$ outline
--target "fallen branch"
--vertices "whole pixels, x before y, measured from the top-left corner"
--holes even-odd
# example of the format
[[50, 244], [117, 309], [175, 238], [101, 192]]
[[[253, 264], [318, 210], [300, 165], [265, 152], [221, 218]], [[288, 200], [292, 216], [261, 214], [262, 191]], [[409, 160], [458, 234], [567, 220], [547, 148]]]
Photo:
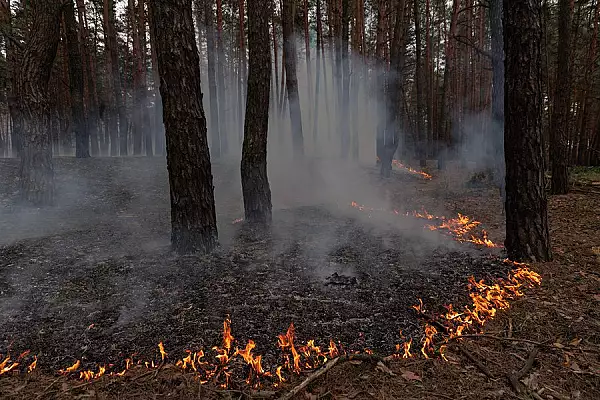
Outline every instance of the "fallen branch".
[[309, 376], [299, 385], [295, 387], [289, 392], [279, 398], [279, 400], [289, 400], [293, 398], [297, 394], [315, 380], [324, 374], [336, 365], [340, 361], [340, 357], [328, 361], [322, 368], [321, 368]]
[[517, 394], [522, 394], [521, 386], [519, 383], [520, 379], [524, 377], [531, 369], [539, 352], [539, 347], [534, 347], [530, 353], [528, 358], [526, 362], [522, 368], [517, 372], [513, 374], [507, 374], [508, 379], [511, 385]]
[[476, 365], [476, 367], [490, 379], [494, 379], [496, 378], [481, 361], [476, 358], [475, 356], [462, 346], [457, 346], [461, 353], [462, 353], [471, 361]]
[[385, 366], [383, 358], [372, 354], [351, 354], [347, 355], [343, 355], [329, 361], [322, 367], [311, 374], [299, 385], [295, 387], [289, 392], [279, 398], [279, 400], [289, 400], [309, 385], [318, 378], [333, 368], [336, 364], [348, 361], [353, 361], [353, 360], [370, 362], [378, 364], [380, 363]]

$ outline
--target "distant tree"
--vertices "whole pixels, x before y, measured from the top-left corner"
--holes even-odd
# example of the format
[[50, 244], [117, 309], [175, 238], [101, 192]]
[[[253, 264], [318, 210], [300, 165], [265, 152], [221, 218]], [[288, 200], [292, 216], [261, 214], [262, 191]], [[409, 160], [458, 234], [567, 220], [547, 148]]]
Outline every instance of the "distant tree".
[[407, 0], [397, 0], [396, 7], [396, 15], [393, 27], [390, 60], [390, 71], [388, 74], [388, 86], [384, 128], [382, 137], [378, 138], [379, 142], [380, 172], [382, 177], [390, 177], [392, 168], [392, 159], [398, 148], [401, 131], [401, 122], [405, 111], [402, 102], [402, 97], [404, 82], [404, 75], [403, 71], [406, 63], [406, 48], [408, 36], [408, 25], [410, 21]]
[[547, 201], [545, 189], [544, 164], [542, 137], [542, 95], [541, 72], [542, 59], [541, 54], [542, 33], [541, 24], [541, 5], [539, 0], [504, 0], [505, 92], [505, 136], [504, 140], [506, 169], [506, 237], [505, 244], [509, 257], [516, 261], [523, 260], [546, 261], [551, 258], [549, 233], [547, 215]]
[[271, 222], [271, 193], [267, 173], [267, 137], [269, 121], [269, 109], [271, 78], [271, 62], [269, 28], [269, 21], [271, 10], [271, 0], [255, 0], [255, 4], [248, 8], [248, 32], [249, 66], [247, 100], [244, 128], [244, 137], [242, 153], [241, 170], [242, 186], [245, 214], [245, 219], [250, 222], [267, 223]]
[[502, 0], [490, 0], [490, 7], [491, 49], [492, 61], [492, 102], [491, 106], [492, 118], [492, 141], [494, 144], [494, 155], [495, 171], [494, 178], [499, 188], [500, 195], [504, 203], [505, 197], [505, 166], [503, 153], [504, 145], [504, 73], [504, 46], [502, 21], [503, 7]]
[[85, 158], [90, 157], [89, 148], [89, 138], [85, 113], [83, 87], [84, 89], [84, 80], [82, 64], [82, 58], [80, 48], [79, 37], [77, 29], [77, 22], [75, 18], [75, 3], [71, 0], [64, 8], [64, 16], [66, 36], [66, 41], [68, 52], [69, 78], [69, 83], [71, 99], [71, 114], [75, 133], [76, 153], [76, 158]]
[[293, 148], [296, 156], [304, 156], [304, 144], [300, 103], [298, 91], [298, 83], [296, 70], [297, 64], [297, 58], [294, 31], [294, 18], [295, 2], [292, 0], [283, 0], [282, 20], [283, 30], [283, 46], [285, 63], [286, 88], [289, 101]]
[[571, 45], [570, 41], [571, 31], [571, 0], [559, 0], [558, 31], [558, 50], [555, 93], [550, 128], [550, 155], [552, 176], [551, 181], [551, 190], [553, 194], [567, 194], [569, 188], [568, 165], [569, 157], [567, 143], [569, 128], [569, 119], [571, 104], [571, 73], [570, 69], [571, 59]]
[[167, 161], [169, 176], [171, 204], [172, 244], [174, 250], [181, 253], [197, 252], [211, 252], [218, 244], [213, 182], [207, 136], [206, 119], [202, 103], [200, 67], [192, 14], [192, 0], [156, 0], [149, 3], [156, 44], [156, 54], [158, 63], [160, 80], [160, 90], [163, 103], [163, 117], [166, 135]]
[[341, 39], [342, 44], [341, 53], [342, 74], [341, 101], [341, 154], [344, 159], [348, 157], [350, 148], [350, 141], [351, 135], [349, 121], [351, 117], [350, 114], [350, 77], [349, 54], [348, 45], [349, 47], [349, 26], [350, 22], [349, 7], [349, 0], [342, 0]]
[[213, 13], [213, 0], [204, 0], [204, 21], [206, 30], [207, 52], [207, 67], [209, 90], [210, 122], [211, 139], [211, 154], [213, 158], [219, 158], [221, 155], [220, 124], [219, 115], [219, 106], [217, 89], [216, 72], [217, 53], [215, 35], [216, 31], [214, 26]]
[[18, 72], [18, 63], [19, 49], [15, 43], [16, 39], [13, 36], [13, 24], [11, 12], [11, 0], [1, 0], [0, 4], [2, 7], [1, 14], [3, 18], [1, 22], [4, 26], [4, 35], [6, 55], [7, 81], [8, 86], [7, 95], [7, 100], [9, 112], [12, 123], [11, 136], [13, 156], [18, 157], [22, 149], [22, 116], [19, 114], [17, 105], [16, 84]]

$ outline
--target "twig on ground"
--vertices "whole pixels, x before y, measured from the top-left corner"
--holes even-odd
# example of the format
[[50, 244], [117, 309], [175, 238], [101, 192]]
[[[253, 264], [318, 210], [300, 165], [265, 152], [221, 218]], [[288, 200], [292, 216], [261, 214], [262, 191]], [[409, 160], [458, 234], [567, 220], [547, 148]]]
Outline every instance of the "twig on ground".
[[328, 362], [321, 368], [312, 374], [308, 377], [299, 385], [295, 387], [289, 392], [279, 398], [279, 400], [289, 400], [293, 398], [297, 394], [315, 380], [324, 374], [332, 368], [339, 362], [341, 358], [339, 357], [334, 359], [333, 359]]
[[479, 370], [483, 373], [490, 379], [494, 379], [496, 378], [481, 361], [476, 358], [475, 356], [462, 346], [457, 346], [460, 351], [461, 352], [471, 361], [476, 365]]
[[354, 360], [372, 362], [377, 364], [382, 363], [385, 367], [384, 359], [376, 355], [370, 354], [349, 354], [347, 355], [340, 356], [329, 361], [322, 367], [309, 375], [301, 384], [295, 387], [289, 392], [279, 398], [279, 400], [290, 400], [297, 394], [318, 378], [333, 368], [336, 364]]
[[48, 392], [62, 377], [58, 377], [49, 385], [38, 395], [37, 399], [40, 399], [44, 397]]
[[522, 368], [518, 371], [513, 374], [507, 374], [508, 379], [511, 385], [517, 394], [521, 394], [522, 390], [519, 382], [521, 378], [523, 378], [531, 369], [539, 352], [539, 347], [534, 347], [530, 353], [526, 362]]

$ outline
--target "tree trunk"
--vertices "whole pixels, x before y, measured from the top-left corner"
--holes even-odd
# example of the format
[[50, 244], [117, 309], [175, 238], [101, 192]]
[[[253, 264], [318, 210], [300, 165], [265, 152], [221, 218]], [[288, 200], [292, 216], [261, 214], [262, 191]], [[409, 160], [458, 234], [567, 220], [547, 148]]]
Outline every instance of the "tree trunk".
[[16, 99], [18, 112], [22, 117], [23, 138], [20, 168], [20, 190], [22, 198], [36, 206], [51, 205], [54, 200], [54, 176], [50, 143], [50, 100], [48, 96], [48, 86], [53, 63], [56, 55], [60, 38], [61, 0], [30, 0], [31, 23], [22, 55], [15, 84]]
[[75, 133], [76, 149], [76, 158], [85, 158], [90, 157], [89, 150], [89, 139], [85, 115], [83, 90], [84, 82], [81, 53], [77, 30], [77, 22], [75, 18], [74, 4], [72, 0], [64, 9], [64, 18], [65, 24], [66, 42], [68, 50], [69, 82], [71, 101], [71, 109], [73, 125], [73, 129]]
[[504, 47], [502, 17], [503, 13], [503, 0], [490, 0], [490, 16], [492, 63], [492, 113], [491, 140], [494, 150], [494, 164], [495, 168], [494, 179], [499, 189], [503, 204], [506, 199], [505, 186], [505, 166], [503, 150], [504, 144]]
[[269, 118], [269, 102], [271, 79], [271, 58], [269, 42], [269, 20], [271, 11], [270, 0], [256, 0], [256, 4], [248, 8], [248, 28], [249, 68], [248, 81], [247, 104], [244, 127], [244, 136], [241, 165], [241, 178], [245, 215], [245, 219], [251, 223], [267, 224], [271, 222], [272, 211], [271, 194], [267, 173], [267, 138]]
[[350, 97], [349, 93], [350, 87], [349, 48], [349, 21], [350, 17], [349, 12], [349, 0], [342, 0], [342, 27], [341, 31], [342, 41], [341, 55], [342, 65], [342, 97], [341, 102], [342, 106], [341, 119], [341, 155], [344, 160], [348, 157], [350, 148], [350, 139], [351, 135], [350, 130], [349, 118], [351, 118], [349, 109]]
[[559, 0], [558, 31], [558, 49], [556, 79], [553, 113], [551, 119], [550, 139], [551, 169], [552, 174], [551, 183], [551, 190], [553, 194], [568, 194], [569, 187], [568, 164], [568, 149], [567, 145], [570, 108], [571, 91], [570, 50], [571, 45], [570, 40], [572, 12], [570, 5], [570, 0]]
[[321, 64], [321, 53], [320, 49], [322, 45], [321, 41], [322, 27], [321, 2], [320, 0], [316, 0], [316, 20], [317, 27], [316, 66], [315, 99], [313, 118], [313, 145], [316, 151], [317, 147], [318, 148], [317, 144], [318, 136], [318, 129], [319, 107], [320, 86]]
[[87, 25], [87, 17], [84, 0], [76, 0], [77, 6], [80, 38], [81, 48], [81, 52], [83, 60], [84, 86], [84, 95], [86, 107], [86, 113], [87, 125], [91, 146], [91, 155], [96, 156], [100, 154], [98, 138], [99, 117], [95, 74], [96, 72], [91, 54], [94, 50], [90, 51], [89, 31]]
[[301, 111], [298, 90], [298, 84], [296, 70], [297, 61], [296, 46], [294, 35], [294, 4], [293, 0], [283, 0], [283, 16], [282, 20], [283, 28], [283, 42], [285, 60], [286, 82], [286, 86], [289, 102], [293, 146], [294, 150], [294, 155], [302, 157], [304, 154], [304, 142], [303, 137]]
[[547, 200], [545, 190], [542, 126], [541, 41], [542, 37], [541, 20], [541, 7], [538, 1], [504, 0], [505, 92], [511, 94], [505, 98], [505, 139], [506, 185], [506, 236], [505, 245], [510, 259], [516, 261], [524, 260], [545, 261], [550, 260], [550, 244], [547, 215]]
[[18, 68], [19, 58], [18, 49], [9, 37], [13, 32], [12, 26], [11, 5], [11, 0], [6, 0], [6, 11], [5, 18], [3, 22], [6, 27], [6, 33], [4, 37], [6, 45], [7, 77], [7, 82], [9, 86], [7, 93], [7, 100], [10, 117], [12, 122], [11, 131], [11, 144], [12, 156], [17, 157], [21, 155], [23, 136], [22, 130], [23, 122], [22, 117], [19, 113], [18, 108], [18, 101], [16, 93], [16, 82], [18, 78]]
[[211, 154], [213, 158], [219, 158], [221, 155], [220, 127], [219, 120], [219, 112], [217, 94], [216, 71], [216, 53], [215, 32], [213, 20], [213, 15], [212, 0], [204, 0], [204, 13], [207, 44], [208, 78], [209, 84], [210, 123], [211, 139]]
[[390, 177], [392, 168], [392, 159], [398, 148], [400, 138], [402, 121], [403, 115], [402, 108], [404, 77], [403, 72], [406, 60], [406, 47], [408, 32], [408, 27], [409, 19], [406, 14], [406, 0], [398, 0], [391, 45], [390, 60], [389, 86], [383, 139], [381, 140], [380, 171], [382, 177]]
[[146, 29], [146, 19], [144, 5], [144, 0], [138, 0], [138, 13], [137, 24], [138, 36], [140, 43], [140, 48], [139, 59], [137, 67], [140, 75], [139, 84], [139, 95], [141, 118], [145, 149], [146, 156], [153, 156], [154, 152], [153, 141], [153, 135], [154, 131], [151, 129], [150, 116], [148, 107], [147, 70], [146, 58], [147, 52]]
[[413, 0], [414, 9], [413, 14], [415, 25], [416, 62], [415, 71], [416, 104], [415, 142], [416, 146], [416, 155], [420, 162], [420, 166], [422, 167], [426, 166], [425, 147], [425, 141], [423, 138], [423, 130], [422, 126], [423, 122], [423, 103], [422, 80], [421, 45], [420, 19], [419, 12], [419, 0]]
[[[118, 118], [117, 97], [116, 90], [115, 87], [116, 83], [114, 78], [115, 68], [113, 64], [113, 56], [112, 54], [115, 50], [113, 39], [116, 43], [116, 36], [114, 22], [114, 0], [103, 0], [103, 20], [105, 65], [105, 78], [106, 86], [105, 91], [106, 112], [105, 110], [106, 131], [106, 135], [110, 137], [110, 155], [114, 156], [118, 155], [118, 146], [117, 139], [119, 122]], [[119, 78], [118, 59], [117, 57], [117, 69], [116, 67], [117, 78]], [[120, 79], [118, 86], [120, 91]]]
[[160, 81], [158, 69], [158, 63], [156, 55], [156, 42], [155, 31], [152, 26], [152, 18], [149, 17], [149, 28], [151, 52], [152, 72], [153, 80], [154, 102], [153, 114], [154, 118], [154, 131], [156, 155], [165, 155], [165, 136], [163, 120], [163, 110], [162, 112], [163, 105], [159, 87], [160, 85]]
[[175, 251], [185, 253], [197, 251], [208, 253], [218, 245], [213, 183], [207, 137], [206, 119], [202, 103], [201, 82], [198, 51], [195, 39], [192, 11], [192, 0], [178, 0], [160, 1], [156, 0], [149, 3], [152, 16], [161, 84], [160, 90], [163, 101], [163, 115], [165, 124], [167, 147], [167, 163], [169, 175], [171, 204], [172, 244]]
[[226, 103], [227, 99], [225, 93], [225, 74], [224, 72], [225, 56], [222, 37], [223, 25], [222, 0], [217, 0], [217, 22], [216, 39], [217, 61], [217, 74], [216, 72], [218, 95], [218, 112], [220, 120], [219, 124], [220, 130], [219, 132], [221, 151], [222, 156], [228, 154], [228, 139], [227, 135], [228, 131], [228, 122], [229, 120], [226, 115], [227, 105]]

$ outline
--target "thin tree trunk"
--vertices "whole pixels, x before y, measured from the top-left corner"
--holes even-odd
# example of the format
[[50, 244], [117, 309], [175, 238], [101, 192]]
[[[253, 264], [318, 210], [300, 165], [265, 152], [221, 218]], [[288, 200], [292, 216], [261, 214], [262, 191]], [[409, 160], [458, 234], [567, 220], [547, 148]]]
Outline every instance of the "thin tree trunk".
[[285, 61], [287, 95], [289, 100], [293, 147], [295, 156], [300, 157], [304, 156], [304, 141], [303, 137], [301, 111], [298, 90], [298, 83], [296, 73], [297, 57], [294, 36], [294, 5], [293, 0], [283, 0], [283, 34]]
[[[551, 121], [550, 142], [551, 164], [551, 190], [553, 194], [567, 194], [569, 189], [568, 162], [568, 150], [567, 143], [571, 96], [570, 45], [572, 11], [569, 0], [559, 0], [558, 33], [558, 48], [555, 95], [554, 100], [554, 106]], [[579, 103], [584, 105], [585, 99]], [[579, 133], [583, 131], [578, 128]]]
[[550, 242], [547, 215], [547, 203], [545, 187], [542, 127], [541, 41], [542, 37], [541, 20], [541, 7], [539, 2], [525, 2], [521, 0], [504, 0], [505, 88], [505, 92], [512, 95], [505, 97], [505, 137], [506, 187], [506, 236], [505, 245], [510, 259], [516, 261], [531, 260], [540, 262], [550, 260]]
[[167, 141], [167, 161], [169, 177], [171, 204], [172, 245], [175, 251], [182, 253], [199, 251], [205, 253], [212, 251], [218, 244], [213, 183], [207, 136], [206, 119], [202, 103], [201, 81], [198, 52], [196, 44], [192, 14], [192, 0], [171, 0], [149, 2], [152, 17], [161, 84], [160, 89], [163, 102], [163, 112]]
[[267, 140], [269, 120], [269, 102], [271, 78], [271, 58], [269, 42], [269, 21], [271, 10], [271, 0], [255, 0], [255, 4], [248, 9], [248, 22], [249, 32], [248, 36], [249, 58], [248, 93], [244, 127], [244, 138], [241, 165], [241, 178], [245, 215], [245, 219], [251, 223], [267, 224], [271, 222], [272, 209], [271, 194], [267, 173]]
[[321, 64], [321, 52], [320, 50], [322, 45], [321, 41], [322, 25], [321, 4], [321, 0], [316, 0], [316, 14], [317, 34], [316, 43], [317, 47], [316, 56], [316, 70], [315, 95], [313, 119], [313, 145], [315, 150], [315, 154], [318, 148], [317, 144], [318, 138], [318, 128], [319, 108], [320, 86]]
[[422, 167], [426, 166], [425, 147], [422, 125], [423, 121], [423, 114], [422, 110], [423, 104], [422, 81], [421, 45], [420, 19], [419, 12], [419, 0], [414, 0], [414, 8], [413, 15], [415, 23], [416, 60], [415, 75], [416, 101], [416, 120], [415, 129], [416, 151], [416, 155], [420, 162], [420, 166]]
[[502, 18], [503, 12], [503, 0], [490, 0], [490, 20], [491, 36], [492, 66], [493, 77], [492, 78], [492, 118], [491, 139], [494, 149], [494, 164], [495, 168], [494, 179], [499, 189], [500, 195], [504, 204], [506, 198], [505, 187], [504, 137], [504, 106], [505, 102], [504, 95], [504, 44]]
[[73, 129], [75, 133], [76, 149], [76, 158], [85, 158], [90, 157], [89, 150], [89, 140], [86, 120], [85, 115], [83, 90], [84, 82], [81, 53], [77, 30], [77, 22], [75, 18], [74, 4], [72, 0], [64, 9], [64, 14], [66, 41], [68, 52], [69, 78], [69, 83], [71, 99], [71, 109], [73, 125]]
[[350, 136], [351, 138], [349, 119], [351, 118], [349, 106], [350, 98], [349, 92], [350, 90], [350, 84], [349, 51], [349, 11], [349, 0], [342, 0], [342, 20], [341, 38], [342, 83], [342, 89], [341, 136], [341, 155], [344, 160], [348, 157], [350, 148]]
[[152, 18], [149, 18], [149, 28], [151, 52], [152, 72], [153, 80], [154, 102], [153, 114], [154, 118], [154, 131], [156, 154], [159, 155], [164, 155], [166, 150], [165, 147], [165, 134], [163, 120], [163, 112], [162, 110], [163, 106], [160, 91], [160, 80], [158, 68], [158, 62], [156, 52], [156, 42], [155, 31], [152, 25]]
[[223, 27], [223, 23], [222, 0], [217, 0], [217, 21], [216, 40], [217, 62], [217, 71], [216, 75], [217, 81], [217, 92], [219, 115], [220, 120], [219, 125], [220, 130], [219, 134], [221, 145], [221, 155], [227, 155], [229, 146], [227, 134], [228, 132], [228, 119], [226, 115], [227, 105], [227, 101], [225, 87], [225, 71], [224, 73], [225, 56], [222, 37]]
[[210, 118], [211, 146], [211, 156], [214, 158], [220, 158], [221, 154], [221, 147], [218, 100], [216, 76], [216, 53], [215, 30], [213, 20], [213, 7], [212, 9], [213, 0], [206, 0], [204, 3], [204, 14], [206, 31], [207, 45], [208, 76], [209, 90]]
[[17, 66], [20, 61], [17, 47], [15, 45], [9, 37], [13, 35], [11, 8], [11, 0], [6, 0], [6, 10], [5, 14], [6, 34], [4, 38], [6, 44], [7, 78], [9, 89], [7, 95], [7, 100], [10, 117], [12, 122], [11, 131], [11, 144], [12, 154], [15, 158], [20, 156], [23, 144], [23, 116], [19, 113], [18, 100], [16, 93], [16, 84], [18, 77], [19, 68]]

